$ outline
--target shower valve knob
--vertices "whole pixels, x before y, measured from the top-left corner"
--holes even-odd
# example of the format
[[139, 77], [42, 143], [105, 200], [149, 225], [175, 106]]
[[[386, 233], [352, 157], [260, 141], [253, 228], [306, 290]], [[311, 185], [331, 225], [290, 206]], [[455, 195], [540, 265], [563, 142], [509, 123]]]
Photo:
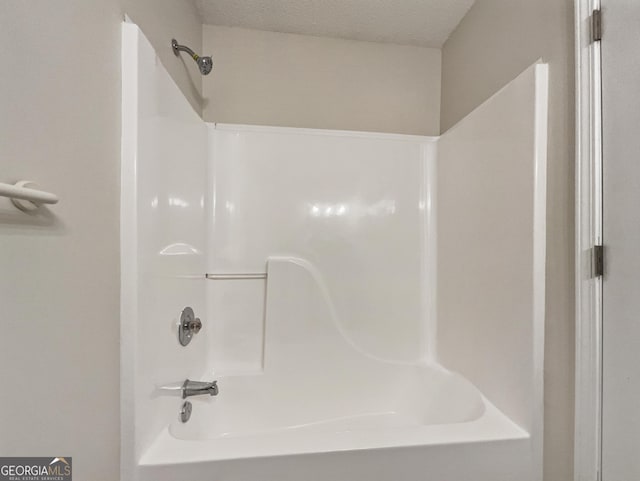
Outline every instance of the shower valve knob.
[[189, 322], [187, 329], [191, 331], [195, 334], [199, 333], [202, 327], [202, 323], [200, 319], [196, 318], [195, 320]]
[[182, 346], [187, 346], [194, 335], [199, 333], [202, 328], [202, 323], [199, 318], [195, 317], [193, 309], [190, 307], [185, 307], [181, 314], [178, 332], [179, 341]]

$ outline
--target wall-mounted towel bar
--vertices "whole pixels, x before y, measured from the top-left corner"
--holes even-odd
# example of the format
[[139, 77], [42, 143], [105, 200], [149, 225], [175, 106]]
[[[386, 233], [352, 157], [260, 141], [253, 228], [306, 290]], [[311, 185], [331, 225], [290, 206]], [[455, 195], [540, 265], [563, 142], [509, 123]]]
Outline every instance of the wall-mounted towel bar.
[[261, 279], [267, 279], [267, 273], [229, 273], [217, 274], [207, 273], [205, 275], [206, 279], [213, 280], [238, 280]]
[[3, 183], [0, 183], [0, 196], [10, 198], [15, 206], [21, 210], [26, 211], [32, 211], [38, 209], [43, 204], [56, 204], [59, 200], [56, 194], [43, 191], [33, 188], [36, 184], [30, 181], [18, 181], [15, 185]]

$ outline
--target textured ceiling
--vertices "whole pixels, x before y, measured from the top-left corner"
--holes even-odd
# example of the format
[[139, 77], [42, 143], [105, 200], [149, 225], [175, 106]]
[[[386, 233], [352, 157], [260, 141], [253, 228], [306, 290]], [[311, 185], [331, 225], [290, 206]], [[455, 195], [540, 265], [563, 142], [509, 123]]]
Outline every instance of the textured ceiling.
[[196, 0], [205, 24], [231, 26], [271, 31], [331, 37], [432, 47], [441, 47], [474, 2], [474, 0]]

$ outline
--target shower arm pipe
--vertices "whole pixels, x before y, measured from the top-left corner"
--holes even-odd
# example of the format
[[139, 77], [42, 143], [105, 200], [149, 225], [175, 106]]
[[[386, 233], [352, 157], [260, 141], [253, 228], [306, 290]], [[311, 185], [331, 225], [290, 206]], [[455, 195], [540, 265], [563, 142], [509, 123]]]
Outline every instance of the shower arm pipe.
[[[56, 204], [59, 200], [57, 195], [44, 191], [29, 187], [35, 185], [32, 181], [19, 181], [14, 185], [12, 184], [0, 183], [0, 197], [7, 197], [11, 199], [16, 206], [24, 210], [32, 210], [36, 209], [42, 204]], [[33, 204], [33, 208], [29, 208], [25, 209], [25, 203], [19, 201], [27, 201]]]
[[183, 51], [189, 54], [193, 59], [197, 61], [200, 57], [200, 56], [187, 46], [178, 44], [177, 41], [173, 40], [172, 42], [172, 46], [175, 52], [176, 51]]

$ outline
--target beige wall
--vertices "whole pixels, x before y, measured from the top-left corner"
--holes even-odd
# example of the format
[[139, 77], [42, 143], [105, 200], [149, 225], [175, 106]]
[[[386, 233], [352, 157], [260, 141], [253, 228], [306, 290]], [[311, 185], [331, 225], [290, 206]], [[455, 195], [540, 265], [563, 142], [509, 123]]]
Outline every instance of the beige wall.
[[[43, 216], [28, 216], [14, 209], [5, 198], [0, 201], [0, 338], [0, 455], [72, 456], [76, 480], [111, 481], [119, 479], [119, 195], [120, 142], [120, 26], [124, 9], [118, 0], [0, 1], [0, 41], [3, 63], [0, 87], [0, 183], [31, 178], [59, 195], [62, 201]], [[171, 1], [137, 4], [134, 17], [164, 46], [172, 35], [186, 39], [197, 26], [186, 1], [181, 9], [171, 8]], [[177, 80], [186, 91], [189, 87], [184, 76]], [[167, 66], [180, 78], [180, 66]]]
[[567, 481], [572, 479], [573, 449], [574, 355], [574, 169], [574, 108], [573, 3], [569, 0], [478, 0], [444, 46], [442, 66], [442, 127], [445, 131], [541, 56], [549, 64], [550, 86], [547, 203], [547, 253], [545, 363], [545, 434], [544, 440], [545, 481]]
[[203, 92], [206, 99], [204, 119], [213, 122], [388, 132], [433, 135], [439, 134], [440, 76], [440, 50], [417, 47], [355, 41], [215, 26], [204, 26], [203, 51], [214, 57], [214, 72], [203, 80]]

